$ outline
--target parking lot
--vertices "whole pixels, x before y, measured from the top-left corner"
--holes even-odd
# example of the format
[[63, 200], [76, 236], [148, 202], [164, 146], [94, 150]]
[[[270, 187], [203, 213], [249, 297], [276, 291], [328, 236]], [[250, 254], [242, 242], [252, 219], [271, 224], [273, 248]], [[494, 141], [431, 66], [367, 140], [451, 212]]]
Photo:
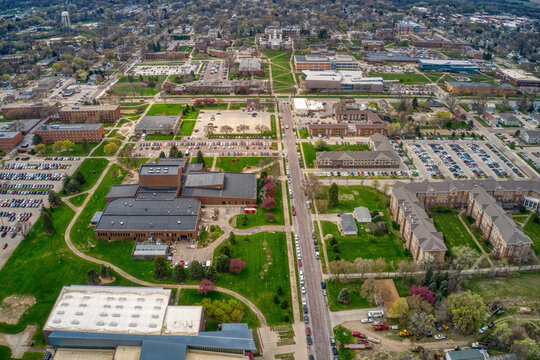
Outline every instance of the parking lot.
[[145, 76], [150, 75], [183, 75], [188, 74], [192, 72], [197, 73], [199, 65], [198, 64], [194, 65], [194, 64], [187, 63], [185, 64], [157, 65], [148, 65], [134, 66], [132, 70], [132, 75], [137, 76], [141, 75]]
[[52, 96], [53, 99], [61, 100], [64, 104], [72, 104], [81, 103], [87, 100], [90, 100], [89, 96], [97, 90], [98, 86], [89, 85], [83, 84], [78, 84], [74, 83], [62, 89], [64, 90], [57, 94]]
[[203, 64], [202, 73], [200, 80], [206, 81], [210, 81], [223, 80], [227, 78], [227, 72], [226, 67], [222, 65], [221, 61], [213, 61], [213, 60]]
[[410, 150], [409, 154], [417, 165], [419, 172], [427, 178], [435, 179], [444, 177], [447, 178], [478, 178], [491, 176], [496, 178], [517, 177], [523, 177], [525, 176], [521, 170], [494, 146], [486, 142], [465, 140], [459, 141], [434, 141], [426, 140], [407, 144]]
[[23, 238], [24, 233], [26, 233], [40, 216], [41, 205], [48, 206], [48, 190], [61, 191], [64, 176], [73, 174], [75, 170], [81, 162], [81, 158], [57, 158], [14, 157], [10, 159], [5, 159], [5, 164], [0, 170], [0, 269]]
[[[200, 110], [198, 118], [194, 130], [194, 136], [199, 137], [204, 137], [206, 133], [205, 131], [207, 126], [213, 126], [213, 134], [218, 134], [222, 133], [221, 128], [226, 125], [232, 128], [231, 134], [236, 134], [249, 133], [247, 134], [259, 133], [258, 126], [265, 126], [270, 132], [271, 126], [271, 113], [267, 112], [250, 112], [235, 110]], [[244, 132], [236, 130], [239, 125], [246, 125], [249, 127]]]

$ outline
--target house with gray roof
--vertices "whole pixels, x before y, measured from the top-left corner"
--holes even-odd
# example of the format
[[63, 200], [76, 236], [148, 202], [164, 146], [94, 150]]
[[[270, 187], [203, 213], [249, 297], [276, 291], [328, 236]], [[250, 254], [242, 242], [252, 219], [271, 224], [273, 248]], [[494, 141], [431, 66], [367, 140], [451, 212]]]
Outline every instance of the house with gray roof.
[[526, 130], [524, 129], [519, 131], [519, 137], [525, 144], [538, 145], [540, 144], [540, 130]]
[[176, 116], [146, 116], [142, 117], [136, 125], [134, 131], [136, 135], [149, 134], [161, 134], [159, 135], [176, 134], [180, 127], [181, 123], [181, 119], [180, 115]]
[[355, 220], [352, 214], [340, 214], [340, 228], [343, 235], [358, 235], [358, 228], [356, 224]]
[[356, 220], [357, 221], [361, 223], [368, 223], [372, 221], [372, 218], [368, 208], [366, 207], [360, 206], [355, 208], [353, 213]]
[[509, 113], [500, 113], [497, 115], [499, 123], [505, 126], [520, 126], [520, 122], [518, 118], [513, 114]]

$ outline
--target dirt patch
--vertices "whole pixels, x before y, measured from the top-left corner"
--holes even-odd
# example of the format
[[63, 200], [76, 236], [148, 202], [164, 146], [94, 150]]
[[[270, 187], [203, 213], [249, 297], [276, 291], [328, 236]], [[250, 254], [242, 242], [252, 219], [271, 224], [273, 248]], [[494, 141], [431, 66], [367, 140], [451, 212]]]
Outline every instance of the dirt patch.
[[391, 308], [394, 303], [399, 297], [399, 295], [395, 286], [393, 279], [385, 279], [383, 280], [374, 280], [377, 289], [383, 303], [387, 311]]
[[105, 277], [99, 276], [100, 281], [100, 285], [103, 285], [115, 282], [116, 280], [116, 278], [114, 276], [109, 278], [107, 277]]
[[14, 325], [18, 323], [21, 316], [31, 307], [36, 304], [36, 300], [33, 296], [13, 295], [4, 299], [4, 300], [0, 306], [0, 322], [12, 325]]

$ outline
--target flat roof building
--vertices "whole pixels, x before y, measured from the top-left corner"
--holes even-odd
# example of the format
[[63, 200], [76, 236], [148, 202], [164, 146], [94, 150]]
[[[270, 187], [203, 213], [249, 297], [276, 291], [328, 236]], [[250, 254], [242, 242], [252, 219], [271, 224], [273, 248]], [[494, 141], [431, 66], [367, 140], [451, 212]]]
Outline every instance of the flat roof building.
[[521, 87], [540, 87], [540, 79], [535, 76], [531, 73], [529, 73], [519, 69], [509, 69], [498, 67], [496, 72], [506, 80], [510, 81], [514, 86]]
[[364, 55], [363, 60], [367, 62], [404, 62], [417, 63], [420, 58], [412, 57], [405, 53], [388, 52], [380, 51], [382, 52], [374, 51], [373, 52], [369, 52]]
[[420, 59], [418, 62], [420, 69], [424, 71], [433, 71], [446, 72], [463, 73], [476, 74], [479, 70], [478, 66], [466, 60], [454, 60], [450, 59], [446, 60], [436, 60]]
[[358, 62], [353, 56], [347, 55], [339, 55], [331, 56], [323, 55], [310, 54], [306, 55], [295, 55], [294, 58], [295, 68], [297, 71], [302, 70], [358, 70], [359, 66]]
[[135, 127], [134, 131], [136, 135], [149, 134], [159, 134], [163, 135], [170, 134], [176, 134], [180, 127], [181, 123], [181, 119], [180, 115], [176, 116], [145, 116], [139, 120]]
[[309, 113], [319, 112], [324, 111], [324, 105], [319, 101], [313, 100], [309, 100], [306, 98], [293, 98], [293, 103], [295, 112], [298, 114], [305, 115]]
[[248, 75], [257, 75], [261, 74], [262, 68], [261, 59], [259, 58], [242, 58], [241, 60], [240, 58], [239, 70], [239, 74], [243, 76]]
[[517, 94], [517, 89], [513, 86], [509, 84], [505, 84], [497, 85], [480, 82], [451, 81], [445, 81], [444, 85], [447, 89], [449, 91], [454, 94], [477, 94], [496, 95], [500, 96], [505, 95], [513, 95]]
[[18, 131], [1, 131], [0, 134], [0, 150], [7, 154], [11, 152], [23, 139], [23, 137], [22, 132]]
[[15, 103], [3, 105], [2, 110], [3, 117], [6, 119], [35, 119], [44, 118], [51, 115], [55, 115], [58, 111], [58, 103], [40, 102], [36, 102], [34, 103]]
[[120, 105], [97, 105], [95, 106], [64, 106], [58, 111], [59, 121], [70, 123], [85, 123], [108, 122], [114, 122], [120, 119]]
[[257, 349], [251, 331], [246, 324], [222, 324], [220, 331], [205, 332], [204, 312], [202, 306], [173, 306], [172, 290], [154, 287], [110, 287], [73, 285], [63, 287], [43, 328], [46, 341], [56, 352], [55, 359], [68, 359], [81, 358], [154, 360], [169, 359], [187, 360], [192, 359], [249, 359]]
[[100, 142], [104, 136], [104, 126], [100, 123], [96, 123], [94, 124], [63, 124], [43, 125], [35, 132], [42, 137], [43, 144], [51, 143], [59, 141], [69, 140], [76, 143], [81, 142], [85, 139], [89, 142]]
[[302, 75], [306, 91], [323, 92], [383, 92], [384, 88], [383, 78], [379, 77], [363, 77], [363, 73], [360, 71], [335, 71], [331, 70], [323, 71], [319, 71], [303, 70]]

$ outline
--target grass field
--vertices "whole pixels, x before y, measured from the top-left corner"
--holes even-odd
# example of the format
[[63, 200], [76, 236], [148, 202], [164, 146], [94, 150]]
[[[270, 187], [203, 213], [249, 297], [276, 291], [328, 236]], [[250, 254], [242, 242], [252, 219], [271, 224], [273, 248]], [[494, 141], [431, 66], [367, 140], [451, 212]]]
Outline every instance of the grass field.
[[[260, 157], [218, 157], [216, 163], [216, 169], [226, 172], [243, 172], [243, 168], [250, 167], [262, 166], [269, 163], [274, 160], [274, 158]], [[236, 159], [240, 159], [239, 160], [232, 162]]]
[[309, 136], [309, 131], [306, 129], [301, 129], [298, 131], [301, 139], [307, 139]]
[[122, 145], [121, 144], [121, 140], [113, 139], [107, 139], [109, 140], [105, 140], [92, 152], [91, 156], [106, 156], [106, 154], [104, 152], [104, 148], [107, 144], [111, 143], [115, 143], [118, 146]]
[[[179, 296], [178, 305], [201, 305], [204, 298], [208, 298], [214, 301], [214, 300], [227, 301], [233, 297], [227, 294], [217, 291], [210, 292], [206, 295], [200, 294], [194, 289], [182, 289]], [[241, 321], [247, 323], [250, 328], [255, 329], [260, 327], [260, 322], [255, 314], [248, 306], [244, 304], [244, 316]], [[210, 319], [212, 323], [213, 319]], [[215, 331], [217, 329], [211, 329]]]
[[173, 116], [179, 115], [184, 110], [185, 106], [181, 104], [154, 104], [148, 111], [146, 115], [147, 116], [158, 116], [162, 115]]
[[[375, 210], [384, 211], [387, 207], [388, 196], [387, 196], [371, 187], [363, 186], [338, 186], [339, 192], [339, 202], [338, 206], [334, 208], [330, 207], [325, 211], [319, 208], [319, 212], [324, 213], [349, 213], [353, 212], [354, 208], [360, 206], [365, 206], [371, 211]], [[327, 200], [329, 187], [328, 186], [324, 188], [324, 193], [323, 198]]]
[[84, 202], [88, 195], [88, 193], [84, 193], [73, 197], [68, 200], [71, 203], [75, 206], [77, 207], [81, 206], [83, 202]]
[[[314, 168], [315, 164], [316, 156], [317, 151], [313, 145], [309, 143], [303, 142], [302, 145], [303, 150], [306, 164], [307, 168]], [[369, 150], [369, 145], [328, 145], [325, 149], [320, 151], [350, 151], [365, 150]]]
[[392, 233], [376, 235], [366, 232], [364, 224], [359, 226], [358, 236], [342, 236], [337, 225], [329, 221], [321, 221], [322, 230], [324, 235], [332, 234], [338, 243], [338, 252], [334, 252], [334, 247], [330, 245], [329, 239], [325, 240], [328, 258], [331, 261], [335, 260], [337, 254], [342, 259], [353, 263], [356, 258], [376, 259], [380, 257], [384, 258], [389, 264], [392, 260], [394, 268], [399, 261], [406, 258], [403, 246], [399, 237]]
[[[230, 289], [244, 296], [254, 303], [263, 313], [269, 325], [283, 324], [285, 315], [288, 315], [292, 322], [292, 309], [287, 253], [286, 237], [284, 232], [261, 232], [250, 236], [247, 242], [243, 236], [237, 236], [236, 245], [231, 246], [232, 257], [241, 259], [246, 263], [246, 267], [241, 274], [225, 273], [219, 275], [216, 285]], [[290, 308], [283, 310], [280, 306], [273, 303], [273, 297], [280, 285], [285, 293], [280, 299], [287, 299]], [[214, 255], [214, 264], [220, 248], [223, 244], [216, 249]]]
[[123, 164], [124, 166], [133, 168], [134, 169], [138, 169], [140, 166], [141, 165], [145, 163], [150, 159], [148, 158], [136, 158], [134, 162], [132, 163], [130, 163], [130, 159], [128, 158], [117, 158], [119, 163]]
[[[284, 219], [282, 199], [282, 189], [281, 182], [276, 182], [277, 188], [275, 193], [275, 197], [277, 205], [273, 210], [267, 211], [260, 207], [260, 199], [257, 200], [259, 206], [255, 214], [245, 214], [236, 216], [236, 224], [235, 228], [242, 229], [252, 228], [253, 227], [267, 225], [284, 225]], [[270, 213], [274, 214], [275, 218], [274, 222], [269, 222], [266, 217], [266, 213]], [[244, 215], [246, 220], [245, 226], [244, 224]]]
[[88, 152], [84, 151], [82, 143], [75, 143], [73, 150], [63, 151], [57, 152], [53, 151], [52, 147], [53, 143], [47, 144], [45, 150], [38, 155], [41, 156], [60, 156], [65, 157], [65, 156], [69, 157], [84, 156], [88, 155], [99, 143], [88, 143]]
[[76, 171], [80, 171], [84, 176], [86, 180], [86, 183], [80, 187], [80, 192], [83, 192], [93, 187], [101, 175], [104, 170], [107, 166], [109, 162], [107, 159], [98, 158], [98, 159], [91, 158], [87, 158], [80, 164]]
[[[64, 233], [75, 212], [65, 204], [52, 211], [52, 215], [55, 231], [52, 235], [44, 235], [42, 222], [39, 218], [34, 225], [33, 229], [19, 245], [0, 272], [0, 299], [15, 294], [33, 295], [36, 299], [37, 303], [22, 316], [18, 324], [14, 325], [0, 324], [0, 332], [7, 333], [17, 333], [21, 331], [29, 324], [37, 324], [42, 327], [62, 287], [66, 285], [81, 284], [86, 284], [86, 274], [91, 268], [99, 271], [99, 267], [76, 256], [68, 249], [64, 239]], [[44, 347], [46, 342], [40, 330], [33, 336], [37, 347]], [[124, 279], [117, 276], [117, 281], [112, 285], [129, 285]]]
[[403, 74], [385, 73], [369, 73], [368, 76], [371, 77], [381, 77], [385, 80], [397, 80], [401, 83], [406, 84], [413, 84], [428, 83], [429, 79], [424, 76], [424, 75], [416, 73]]
[[540, 224], [534, 223], [533, 218], [536, 215], [532, 215], [528, 222], [525, 224], [524, 229], [525, 234], [529, 236], [533, 242], [532, 246], [531, 246], [534, 250], [536, 255], [540, 257]]
[[272, 81], [275, 93], [288, 93], [295, 92], [294, 84], [295, 84], [289, 61], [290, 59], [290, 54], [284, 51], [270, 50], [263, 50], [264, 54], [269, 57], [271, 62], [272, 68]]
[[145, 139], [146, 141], [150, 141], [169, 140], [173, 140], [175, 136], [176, 135], [168, 134], [148, 134]]
[[341, 326], [334, 327], [334, 336], [339, 347], [339, 360], [352, 360], [356, 359], [357, 350], [347, 349], [342, 349], [342, 344], [355, 344], [357, 341], [355, 337], [353, 337], [351, 331]]
[[526, 305], [532, 308], [534, 303], [540, 303], [540, 298], [538, 295], [538, 285], [540, 282], [540, 272], [532, 273], [519, 273], [509, 276], [498, 278], [484, 278], [467, 280], [464, 283], [465, 288], [484, 297], [488, 301], [499, 298], [503, 298], [521, 306]]
[[191, 136], [193, 132], [193, 130], [196, 124], [196, 120], [183, 120], [180, 127], [180, 132], [179, 130], [178, 136]]
[[437, 230], [443, 233], [444, 238], [450, 254], [453, 248], [457, 246], [467, 246], [480, 253], [480, 250], [459, 219], [457, 213], [452, 212], [450, 213], [433, 213], [430, 215], [434, 222]]
[[[326, 282], [327, 292], [327, 298], [330, 310], [332, 311], [336, 311], [367, 308], [372, 307], [367, 300], [360, 295], [363, 282], [362, 280], [353, 280], [345, 282], [340, 282], [336, 280], [331, 280]], [[348, 304], [342, 304], [338, 302], [338, 295], [342, 288], [346, 288], [349, 290], [351, 297], [351, 302]]]

